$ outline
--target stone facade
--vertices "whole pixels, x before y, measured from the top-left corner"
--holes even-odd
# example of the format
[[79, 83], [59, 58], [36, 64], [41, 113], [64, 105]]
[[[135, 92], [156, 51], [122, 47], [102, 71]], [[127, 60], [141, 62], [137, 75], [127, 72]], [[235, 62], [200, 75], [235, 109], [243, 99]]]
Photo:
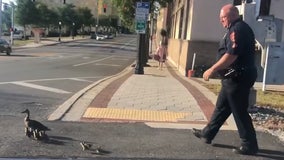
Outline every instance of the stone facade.
[[[66, 0], [66, 4], [72, 4], [77, 7], [88, 7], [91, 11], [94, 17], [97, 17], [98, 13], [100, 15], [117, 15], [117, 10], [112, 5], [112, 1], [110, 0]], [[63, 2], [63, 0], [38, 0], [36, 1], [42, 2], [52, 8], [61, 7], [64, 5]], [[104, 4], [107, 8], [105, 13], [103, 10]]]
[[[219, 12], [222, 6], [229, 3], [233, 4], [237, 1], [233, 0], [175, 0], [166, 8], [161, 10], [167, 10], [167, 16], [160, 13], [157, 24], [158, 31], [157, 32], [157, 36], [159, 33], [159, 29], [164, 28], [169, 29], [168, 59], [174, 64], [183, 75], [187, 76], [188, 70], [192, 69], [193, 54], [196, 53], [195, 65], [196, 67], [203, 66], [211, 66], [215, 62], [219, 41], [225, 33], [225, 29], [221, 25], [219, 21]], [[284, 20], [283, 8], [284, 1], [280, 0], [271, 0], [269, 7], [267, 14], [272, 15], [276, 18]], [[258, 68], [259, 77], [258, 80], [261, 80], [263, 69], [260, 62], [263, 61], [263, 51], [256, 51], [256, 60]], [[279, 40], [283, 43], [284, 31], [284, 24], [277, 31], [277, 36], [280, 36]], [[256, 21], [257, 17], [249, 17], [255, 21]], [[256, 6], [260, 7], [260, 3]], [[257, 11], [250, 11], [257, 13]], [[260, 2], [259, 0], [254, 2]], [[171, 18], [167, 18], [168, 15]]]

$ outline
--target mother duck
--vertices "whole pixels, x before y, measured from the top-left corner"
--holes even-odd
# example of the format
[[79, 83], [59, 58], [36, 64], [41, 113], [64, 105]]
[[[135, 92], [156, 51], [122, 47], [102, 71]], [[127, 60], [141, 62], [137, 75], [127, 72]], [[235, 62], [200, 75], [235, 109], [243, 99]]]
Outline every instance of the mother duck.
[[33, 134], [33, 136], [35, 139], [39, 139], [37, 138], [45, 136], [45, 131], [49, 131], [50, 130], [49, 128], [45, 126], [41, 123], [35, 120], [30, 119], [30, 112], [27, 108], [26, 110], [21, 113], [26, 113], [26, 118], [25, 116], [24, 121], [26, 128], [25, 127], [26, 133], [26, 135], [30, 137], [31, 134]]

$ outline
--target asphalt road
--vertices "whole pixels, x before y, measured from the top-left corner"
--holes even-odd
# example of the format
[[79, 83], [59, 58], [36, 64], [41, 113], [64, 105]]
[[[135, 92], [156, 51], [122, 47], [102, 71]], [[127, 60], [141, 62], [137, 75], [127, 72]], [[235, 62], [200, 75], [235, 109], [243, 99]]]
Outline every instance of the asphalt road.
[[[12, 136], [9, 130], [5, 130], [1, 139], [6, 138], [5, 143], [1, 142], [0, 153], [0, 158], [9, 157], [9, 159], [22, 159], [26, 158], [41, 159], [69, 159], [67, 160], [86, 159], [113, 160], [178, 160], [201, 159], [232, 159], [257, 160], [276, 159], [281, 160], [284, 156], [283, 151], [278, 150], [282, 148], [275, 138], [265, 133], [257, 133], [263, 143], [268, 143], [275, 142], [269, 149], [261, 149], [258, 156], [240, 156], [232, 152], [232, 148], [238, 145], [238, 134], [233, 131], [221, 131], [215, 139], [213, 145], [208, 145], [200, 142], [200, 140], [194, 137], [190, 130], [168, 129], [162, 129], [152, 128], [141, 123], [90, 123], [70, 122], [54, 121], [52, 122], [44, 122], [44, 124], [50, 127], [52, 131], [48, 132], [49, 141], [43, 142], [32, 140], [24, 136], [21, 129], [22, 125], [21, 123], [14, 124], [14, 127], [17, 127], [17, 133]], [[93, 145], [91, 149], [83, 151], [79, 144], [84, 141]], [[20, 117], [8, 117], [5, 122], [16, 120], [21, 121]], [[99, 147], [104, 150], [103, 154], [97, 154], [95, 150]], [[2, 118], [0, 124], [2, 125]]]
[[[15, 49], [10, 57], [0, 53], [0, 116], [1, 124], [0, 141], [2, 145], [0, 148], [0, 158], [2, 153], [6, 153], [5, 148], [19, 139], [15, 138], [10, 139], [5, 136], [7, 130], [8, 136], [17, 137], [17, 134], [24, 135], [23, 129], [24, 125], [23, 123], [24, 115], [20, 113], [27, 108], [31, 111], [32, 118], [41, 121], [46, 121], [48, 116], [60, 105], [72, 96], [92, 83], [104, 78], [118, 73], [133, 63], [136, 58], [136, 36], [122, 36], [113, 40], [98, 41], [89, 39], [58, 44], [51, 46], [45, 46], [36, 48]], [[13, 150], [17, 150], [15, 147]]]
[[34, 117], [44, 119], [55, 110], [57, 106], [63, 103], [63, 102], [81, 89], [98, 80], [118, 73], [128, 66], [133, 63], [136, 57], [135, 45], [136, 41], [135, 37], [123, 37], [118, 40], [116, 39], [105, 41], [86, 40], [60, 44], [53, 46], [49, 46], [37, 48], [32, 48], [15, 50], [11, 56], [1, 55], [0, 58], [0, 105], [1, 103], [0, 112], [1, 115], [10, 115], [14, 113], [18, 113], [25, 108], [29, 108], [31, 111]]

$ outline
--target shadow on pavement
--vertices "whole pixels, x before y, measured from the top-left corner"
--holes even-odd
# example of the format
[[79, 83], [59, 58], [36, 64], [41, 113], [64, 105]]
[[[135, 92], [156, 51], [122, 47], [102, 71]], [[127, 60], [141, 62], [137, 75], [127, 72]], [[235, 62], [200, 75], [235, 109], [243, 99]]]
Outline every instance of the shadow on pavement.
[[8, 56], [6, 55], [0, 55], [0, 57], [37, 57], [39, 56], [29, 55], [24, 55], [14, 54], [10, 53], [12, 54]]
[[265, 149], [260, 149], [258, 154], [256, 155], [260, 157], [275, 159], [276, 160], [283, 160], [284, 158], [284, 152], [280, 151], [269, 150]]
[[63, 145], [67, 143], [63, 141], [78, 141], [73, 139], [73, 138], [58, 136], [49, 136], [48, 138], [42, 141], [44, 143], [58, 145]]
[[[264, 149], [260, 149], [256, 156], [257, 157], [270, 158], [268, 159], [283, 160], [284, 158], [284, 152], [272, 150]], [[233, 149], [236, 147], [234, 146], [222, 144], [212, 144], [213, 147], [225, 148], [229, 149]]]
[[73, 139], [73, 138], [59, 136], [49, 136], [49, 138], [60, 140], [64, 140], [73, 141], [78, 141]]
[[215, 143], [211, 145], [214, 147], [222, 148], [233, 149], [237, 147], [234, 146], [222, 144]]
[[145, 74], [143, 75], [147, 75], [155, 77], [167, 77], [165, 76], [164, 76], [156, 74]]

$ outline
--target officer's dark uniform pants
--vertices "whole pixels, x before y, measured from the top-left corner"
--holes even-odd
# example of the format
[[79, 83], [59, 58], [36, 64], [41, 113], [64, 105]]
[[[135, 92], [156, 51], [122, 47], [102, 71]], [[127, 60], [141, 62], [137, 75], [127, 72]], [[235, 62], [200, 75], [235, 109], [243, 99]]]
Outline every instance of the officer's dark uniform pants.
[[226, 120], [230, 115], [232, 113], [236, 123], [238, 129], [239, 135], [242, 141], [242, 145], [252, 147], [256, 147], [257, 143], [255, 130], [253, 126], [251, 118], [247, 111], [249, 104], [249, 99], [250, 89], [253, 85], [254, 82], [248, 83], [248, 80], [246, 84], [238, 82], [231, 78], [222, 80], [222, 87], [217, 100], [216, 107], [210, 121], [207, 125], [202, 131], [203, 135], [208, 139], [213, 140], [220, 128]]

